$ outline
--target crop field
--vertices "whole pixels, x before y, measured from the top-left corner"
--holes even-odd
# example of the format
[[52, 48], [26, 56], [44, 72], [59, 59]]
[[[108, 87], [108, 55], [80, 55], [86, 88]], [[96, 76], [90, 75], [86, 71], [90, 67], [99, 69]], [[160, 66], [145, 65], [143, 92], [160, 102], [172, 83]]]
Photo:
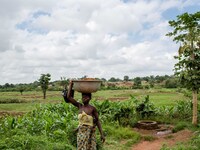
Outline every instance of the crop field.
[[[62, 99], [61, 91], [47, 91], [47, 97], [44, 101], [43, 96], [41, 91], [31, 91], [29, 92], [23, 92], [23, 95], [20, 94], [20, 92], [1, 92], [0, 95], [0, 111], [14, 111], [19, 112], [17, 111], [27, 112], [33, 110], [37, 104], [58, 103], [64, 102], [63, 101], [63, 97]], [[184, 100], [189, 98], [185, 97], [182, 93], [179, 93], [174, 90], [162, 89], [158, 89], [160, 90], [105, 90], [99, 91], [93, 94], [93, 99], [95, 99], [101, 101], [105, 100], [116, 101], [122, 101], [127, 100], [130, 98], [130, 94], [140, 100], [144, 99], [145, 96], [148, 95], [150, 96], [150, 101], [151, 101], [156, 105], [160, 106], [161, 105], [173, 105], [179, 100]], [[79, 100], [79, 102], [81, 97], [80, 93], [75, 92], [75, 99]]]
[[[71, 105], [64, 102], [60, 91], [47, 91], [47, 97], [44, 101], [42, 91], [33, 91], [29, 92], [23, 92], [23, 95], [19, 92], [0, 92], [0, 134], [1, 136], [0, 149], [53, 149], [67, 149], [76, 150], [76, 138], [74, 130], [78, 125], [77, 116], [77, 110]], [[102, 144], [99, 138], [99, 134], [97, 131], [97, 141], [98, 149], [107, 150], [119, 150], [131, 149], [133, 145], [141, 141], [145, 137], [132, 130], [137, 121], [143, 119], [152, 119], [167, 124], [171, 124], [175, 125], [181, 122], [184, 122], [181, 128], [189, 128], [192, 130], [196, 130], [199, 128], [191, 128], [191, 118], [192, 114], [191, 105], [191, 98], [186, 97], [184, 93], [177, 92], [177, 89], [150, 89], [146, 90], [102, 90], [93, 94], [93, 98], [91, 102], [97, 108], [104, 132], [106, 136], [106, 142]], [[81, 94], [76, 92], [74, 98], [81, 102]], [[137, 110], [141, 104], [145, 104], [145, 110]], [[140, 116], [143, 112], [147, 113], [147, 116]], [[198, 135], [195, 140], [199, 142], [200, 140]], [[194, 145], [189, 144], [188, 149]], [[153, 115], [152, 115], [148, 112], [153, 112]], [[195, 144], [198, 148], [199, 144]]]

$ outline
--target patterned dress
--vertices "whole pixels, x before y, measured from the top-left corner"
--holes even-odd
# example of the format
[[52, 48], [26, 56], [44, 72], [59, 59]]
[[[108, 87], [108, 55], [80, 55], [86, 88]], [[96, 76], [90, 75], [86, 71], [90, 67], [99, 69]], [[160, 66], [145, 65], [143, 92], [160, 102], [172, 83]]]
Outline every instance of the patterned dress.
[[88, 115], [83, 111], [81, 115], [80, 113], [78, 117], [79, 119], [79, 125], [77, 137], [77, 150], [96, 150], [96, 143], [95, 130], [96, 130], [94, 126], [93, 125], [93, 117], [89, 115]]
[[95, 131], [95, 127], [93, 127], [86, 125], [85, 126], [83, 125], [81, 126], [79, 126], [77, 137], [77, 150], [96, 150], [96, 144]]

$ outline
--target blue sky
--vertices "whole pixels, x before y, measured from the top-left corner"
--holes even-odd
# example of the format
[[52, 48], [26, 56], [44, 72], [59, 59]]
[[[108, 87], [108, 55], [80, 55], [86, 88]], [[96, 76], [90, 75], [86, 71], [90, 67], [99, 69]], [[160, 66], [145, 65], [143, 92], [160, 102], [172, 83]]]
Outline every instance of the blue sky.
[[122, 78], [127, 75], [131, 78], [138, 76], [161, 75], [172, 75], [174, 65], [176, 62], [172, 56], [177, 55], [178, 44], [174, 43], [171, 38], [164, 36], [171, 30], [167, 21], [176, 19], [176, 16], [186, 12], [191, 13], [199, 12], [200, 4], [199, 0], [118, 0], [97, 0], [93, 1], [89, 0], [70, 0], [60, 1], [54, 0], [44, 1], [36, 0], [32, 1], [28, 0], [0, 0], [0, 20], [1, 18], [0, 31], [0, 84], [11, 83], [29, 83], [38, 80], [41, 74], [49, 72], [52, 76], [52, 80], [58, 80], [62, 77], [73, 78], [78, 78], [84, 76], [104, 78], [108, 79], [112, 77]]
[[35, 28], [30, 25], [35, 21], [33, 20], [38, 20], [36, 19], [42, 16], [50, 16], [50, 13], [39, 10], [35, 12], [33, 12], [33, 13], [30, 17], [23, 21], [17, 24], [16, 23], [16, 28], [22, 30], [26, 30], [31, 33], [32, 32], [38, 34], [47, 34], [49, 31], [44, 28], [40, 29], [42, 28], [39, 28], [35, 27]]
[[196, 12], [199, 11], [200, 11], [200, 6], [198, 5], [191, 5], [193, 6], [188, 6], [181, 10], [175, 7], [170, 8], [163, 13], [163, 17], [168, 20], [175, 20], [177, 16], [178, 15], [182, 14], [186, 12], [191, 14]]

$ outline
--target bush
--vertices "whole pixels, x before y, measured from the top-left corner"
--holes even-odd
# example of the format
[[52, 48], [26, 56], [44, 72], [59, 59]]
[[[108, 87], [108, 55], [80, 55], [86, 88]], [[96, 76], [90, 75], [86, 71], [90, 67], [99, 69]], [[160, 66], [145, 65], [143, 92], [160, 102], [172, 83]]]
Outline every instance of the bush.
[[144, 119], [145, 118], [149, 118], [151, 116], [155, 114], [155, 107], [149, 100], [149, 95], [147, 95], [144, 100], [140, 103], [139, 104], [137, 100], [136, 103], [136, 111], [140, 118]]
[[187, 127], [187, 124], [184, 122], [179, 122], [172, 130], [173, 133], [175, 133], [182, 130], [186, 127]]
[[170, 78], [172, 79], [167, 79], [165, 83], [165, 88], [177, 88], [178, 86], [178, 80], [174, 78]]
[[9, 98], [3, 98], [5, 99], [0, 99], [0, 104], [3, 103], [27, 103], [28, 101], [20, 99], [15, 98], [11, 98], [7, 99]]

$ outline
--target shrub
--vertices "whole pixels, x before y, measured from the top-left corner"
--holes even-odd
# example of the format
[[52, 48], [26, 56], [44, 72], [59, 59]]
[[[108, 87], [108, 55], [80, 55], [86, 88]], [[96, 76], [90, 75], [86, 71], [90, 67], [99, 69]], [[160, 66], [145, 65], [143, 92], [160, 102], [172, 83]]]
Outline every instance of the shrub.
[[136, 102], [136, 111], [140, 118], [145, 119], [143, 118], [148, 118], [154, 114], [155, 114], [155, 107], [149, 100], [149, 95], [147, 95], [144, 100], [140, 103], [139, 104], [136, 100], [137, 104]]
[[3, 98], [5, 99], [0, 99], [0, 104], [3, 103], [27, 103], [28, 101], [16, 98]]
[[187, 124], [184, 122], [180, 122], [177, 124], [176, 125], [172, 130], [173, 133], [175, 133], [182, 130], [186, 127], [187, 127]]

